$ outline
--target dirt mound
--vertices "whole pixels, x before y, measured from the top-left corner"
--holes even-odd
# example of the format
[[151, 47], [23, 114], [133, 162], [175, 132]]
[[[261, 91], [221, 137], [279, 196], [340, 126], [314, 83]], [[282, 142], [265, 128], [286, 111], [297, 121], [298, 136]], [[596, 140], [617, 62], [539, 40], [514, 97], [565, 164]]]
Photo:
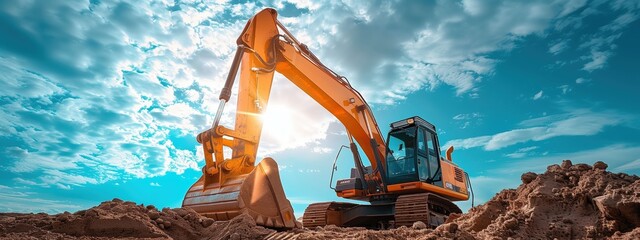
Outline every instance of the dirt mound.
[[153, 206], [136, 205], [135, 203], [114, 199], [114, 200], [101, 203], [100, 205], [86, 210], [82, 210], [72, 214], [67, 212], [55, 215], [39, 214], [0, 214], [0, 239], [110, 239], [115, 238], [134, 239], [256, 239], [276, 231], [257, 226], [251, 217], [247, 215], [242, 215], [230, 221], [216, 222], [212, 219], [202, 216], [189, 208], [177, 208], [173, 209], [165, 208], [160, 211]]
[[98, 206], [71, 214], [67, 212], [55, 215], [41, 214], [20, 214], [8, 213], [0, 214], [0, 239], [216, 239], [427, 239], [582, 239], [587, 238], [640, 239], [640, 178], [622, 173], [616, 174], [605, 171], [606, 164], [599, 162], [592, 166], [584, 164], [573, 164], [567, 160], [560, 165], [551, 165], [544, 174], [526, 173], [522, 175], [523, 184], [516, 189], [503, 190], [485, 204], [474, 208], [467, 214], [451, 216], [446, 223], [435, 229], [428, 229], [424, 223], [416, 222], [413, 226], [387, 230], [371, 230], [363, 228], [342, 228], [334, 226], [318, 227], [311, 229], [299, 229], [280, 232], [258, 226], [249, 215], [241, 215], [229, 221], [218, 221], [202, 216], [188, 208], [157, 209], [153, 206], [146, 206], [116, 199], [102, 203]]
[[487, 203], [472, 209], [466, 214], [455, 220], [461, 228], [470, 232], [476, 237], [484, 239], [498, 238], [531, 239], [569, 239], [602, 238], [610, 237], [615, 238], [637, 239], [640, 225], [640, 179], [623, 173], [616, 174], [605, 171], [607, 165], [598, 161], [593, 167], [586, 164], [573, 164], [567, 159], [560, 165], [550, 165], [544, 174], [526, 173], [522, 175], [523, 184], [516, 189], [503, 190]]
[[282, 239], [313, 240], [336, 239], [421, 239], [425, 240], [446, 239], [451, 239], [470, 240], [475, 239], [471, 234], [466, 231], [459, 229], [456, 223], [441, 225], [441, 226], [435, 229], [417, 228], [410, 228], [403, 226], [399, 228], [386, 230], [372, 230], [364, 228], [359, 228], [355, 227], [345, 228], [337, 227], [333, 225], [322, 227], [316, 227], [312, 229], [302, 229], [285, 232], [277, 232], [267, 235], [267, 239]]

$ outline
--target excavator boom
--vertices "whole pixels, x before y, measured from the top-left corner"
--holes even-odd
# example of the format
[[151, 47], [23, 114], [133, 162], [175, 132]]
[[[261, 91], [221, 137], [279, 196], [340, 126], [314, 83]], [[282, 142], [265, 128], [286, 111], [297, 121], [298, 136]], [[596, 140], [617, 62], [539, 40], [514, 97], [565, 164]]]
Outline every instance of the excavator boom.
[[[216, 114], [212, 128], [198, 135], [197, 140], [203, 146], [206, 164], [201, 179], [190, 188], [182, 204], [215, 219], [226, 220], [244, 212], [251, 214], [262, 225], [273, 227], [294, 227], [293, 211], [282, 190], [276, 163], [270, 158], [262, 160], [260, 164], [254, 166], [263, 123], [260, 117], [268, 105], [274, 72], [278, 71], [335, 116], [345, 125], [350, 137], [359, 143], [368, 159], [376, 159], [370, 164], [375, 168], [384, 165], [385, 147], [382, 135], [369, 107], [363, 98], [346, 80], [325, 67], [304, 45], [299, 43], [277, 20], [277, 12], [273, 9], [264, 9], [249, 20], [237, 41], [238, 47], [229, 75], [219, 98], [221, 103]], [[225, 104], [229, 100], [237, 71], [240, 72], [234, 130], [218, 124]], [[381, 180], [382, 170], [368, 177], [380, 183], [375, 191], [384, 191]], [[230, 157], [224, 157], [223, 146], [233, 149]], [[268, 209], [280, 209], [268, 213]]]

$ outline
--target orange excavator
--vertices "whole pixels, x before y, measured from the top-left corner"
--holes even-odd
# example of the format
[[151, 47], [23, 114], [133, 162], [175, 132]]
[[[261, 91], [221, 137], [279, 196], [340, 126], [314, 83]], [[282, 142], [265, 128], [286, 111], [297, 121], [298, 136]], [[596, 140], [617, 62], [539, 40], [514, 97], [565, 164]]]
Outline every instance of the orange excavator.
[[[369, 202], [365, 204], [341, 202], [312, 203], [305, 211], [302, 221], [304, 227], [322, 226], [332, 224], [338, 226], [360, 226], [372, 228], [384, 228], [410, 225], [417, 221], [422, 221], [432, 227], [442, 224], [450, 213], [461, 213], [460, 209], [451, 201], [467, 200], [469, 196], [469, 179], [467, 174], [451, 160], [452, 147], [446, 150], [446, 157], [440, 157], [440, 149], [435, 126], [419, 117], [412, 117], [392, 123], [386, 143], [369, 106], [359, 92], [354, 89], [346, 79], [323, 65], [307, 46], [299, 42], [277, 19], [277, 12], [273, 9], [264, 9], [249, 20], [237, 41], [237, 49], [225, 84], [219, 96], [220, 102], [211, 128], [199, 134], [196, 139], [203, 146], [205, 161], [201, 178], [188, 190], [182, 205], [217, 220], [227, 220], [244, 213], [254, 218], [257, 224], [268, 227], [286, 229], [301, 227], [283, 190], [276, 162], [268, 156], [255, 165], [263, 124], [261, 117], [268, 105], [274, 73], [279, 72], [331, 113], [345, 126], [354, 163], [350, 178], [338, 180], [334, 188], [338, 197]], [[225, 105], [229, 101], [238, 70], [240, 70], [235, 126], [232, 130], [219, 124]], [[225, 156], [223, 147], [231, 148], [231, 156]], [[366, 167], [360, 154], [361, 149], [369, 163]]]

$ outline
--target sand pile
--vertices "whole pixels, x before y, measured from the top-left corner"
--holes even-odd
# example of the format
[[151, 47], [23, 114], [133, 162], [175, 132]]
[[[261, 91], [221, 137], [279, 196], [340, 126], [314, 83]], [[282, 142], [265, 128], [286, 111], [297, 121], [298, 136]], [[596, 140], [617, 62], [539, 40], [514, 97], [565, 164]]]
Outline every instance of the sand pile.
[[393, 239], [582, 239], [589, 238], [640, 239], [640, 178], [622, 173], [616, 174], [605, 171], [607, 165], [599, 161], [593, 166], [582, 164], [573, 164], [567, 160], [560, 165], [551, 165], [544, 174], [526, 173], [522, 175], [523, 184], [516, 189], [503, 190], [485, 204], [474, 208], [467, 214], [451, 218], [444, 224], [435, 229], [427, 229], [425, 223], [417, 222], [414, 226], [387, 230], [370, 230], [363, 228], [343, 228], [331, 226], [292, 230], [283, 232], [256, 226], [255, 222], [249, 215], [241, 215], [229, 221], [217, 221], [200, 215], [188, 208], [163, 209], [159, 210], [152, 206], [145, 206], [116, 199], [102, 203], [98, 206], [71, 214], [67, 212], [55, 215], [39, 214], [0, 214], [0, 239], [184, 239]]
[[418, 239], [425, 240], [448, 239], [470, 240], [475, 239], [472, 235], [465, 231], [458, 228], [457, 224], [453, 223], [442, 225], [435, 229], [427, 229], [425, 223], [419, 222], [421, 224], [415, 224], [410, 228], [403, 226], [399, 228], [386, 230], [372, 230], [364, 228], [350, 227], [352, 228], [343, 228], [332, 225], [321, 227], [316, 227], [312, 229], [302, 229], [285, 232], [278, 232], [267, 235], [265, 239], [285, 239], [308, 240], [341, 239]]
[[251, 217], [247, 215], [242, 215], [230, 221], [218, 222], [203, 216], [188, 208], [178, 208], [172, 209], [166, 208], [159, 210], [152, 206], [135, 205], [135, 203], [115, 199], [86, 210], [82, 210], [72, 214], [67, 212], [55, 215], [39, 214], [0, 214], [0, 239], [105, 239], [109, 238], [166, 239], [257, 239], [276, 231], [257, 226]]
[[482, 239], [498, 238], [531, 239], [576, 239], [595, 238], [599, 239], [608, 237], [634, 239], [640, 239], [640, 181], [638, 177], [622, 173], [616, 174], [605, 171], [607, 164], [598, 161], [592, 166], [585, 164], [573, 164], [568, 160], [564, 160], [561, 165], [550, 165], [544, 174], [526, 173], [522, 175], [523, 184], [516, 189], [503, 190], [488, 202], [471, 210], [466, 214], [455, 220], [461, 228], [470, 232], [475, 236]]

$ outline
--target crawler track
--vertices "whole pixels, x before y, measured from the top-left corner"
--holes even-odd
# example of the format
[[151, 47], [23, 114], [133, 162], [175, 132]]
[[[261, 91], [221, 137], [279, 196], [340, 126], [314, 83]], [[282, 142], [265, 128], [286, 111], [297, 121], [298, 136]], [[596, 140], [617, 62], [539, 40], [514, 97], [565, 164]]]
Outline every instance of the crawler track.
[[417, 221], [421, 221], [432, 227], [436, 227], [444, 222], [450, 213], [461, 213], [461, 210], [454, 204], [448, 200], [433, 194], [428, 193], [405, 195], [398, 197], [395, 204], [395, 227], [404, 226], [410, 226]]
[[327, 225], [327, 212], [332, 202], [324, 202], [322, 203], [315, 203], [308, 206], [305, 211], [303, 217], [303, 226], [307, 228], [312, 228], [318, 226], [323, 226]]

